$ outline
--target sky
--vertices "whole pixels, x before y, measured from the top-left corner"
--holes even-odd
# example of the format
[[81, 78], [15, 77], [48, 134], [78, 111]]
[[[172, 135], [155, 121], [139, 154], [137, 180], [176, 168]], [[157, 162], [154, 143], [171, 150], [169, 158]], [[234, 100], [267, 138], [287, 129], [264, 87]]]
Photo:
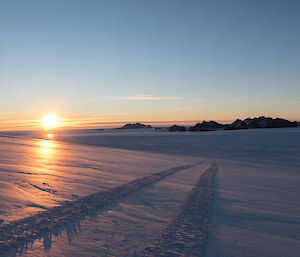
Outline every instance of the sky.
[[100, 127], [121, 122], [162, 122], [216, 120], [224, 123], [240, 118], [262, 116], [280, 117], [292, 120], [300, 120], [300, 1], [284, 0], [280, 1], [274, 0], [219, 0], [135, 0], [53, 0], [49, 1], [41, 0], [0, 0], [0, 130], [15, 130], [37, 128], [42, 117], [53, 112], [60, 118], [64, 127]]

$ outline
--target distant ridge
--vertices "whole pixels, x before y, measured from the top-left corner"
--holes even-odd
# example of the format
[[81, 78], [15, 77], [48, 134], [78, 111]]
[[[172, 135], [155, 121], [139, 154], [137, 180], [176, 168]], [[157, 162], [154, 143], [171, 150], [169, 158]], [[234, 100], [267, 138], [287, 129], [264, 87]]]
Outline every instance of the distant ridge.
[[[231, 124], [226, 124], [226, 125], [218, 123], [215, 121], [204, 121], [193, 126], [188, 129], [190, 131], [204, 131], [227, 130], [235, 130], [261, 128], [277, 128], [296, 127], [300, 126], [298, 121], [292, 122], [285, 119], [279, 118], [275, 118], [260, 116], [262, 117], [248, 118], [244, 120], [237, 119]], [[186, 131], [187, 129], [186, 127], [174, 125], [169, 128], [169, 132], [180, 131]]]
[[242, 120], [238, 119], [231, 124], [224, 127], [225, 130], [250, 129], [257, 128], [275, 128], [294, 127], [298, 127], [298, 123], [296, 121], [294, 122], [280, 118], [273, 119], [269, 117], [266, 117], [262, 116], [258, 118], [252, 118], [254, 119], [249, 118]]
[[208, 121], [210, 122], [203, 121], [202, 123], [198, 123], [194, 126], [189, 129], [191, 131], [209, 131], [213, 130], [225, 128], [223, 127], [225, 126], [214, 121]]
[[148, 128], [152, 128], [152, 126], [151, 125], [147, 125], [139, 123], [130, 123], [126, 124], [123, 126], [117, 129], [137, 129]]
[[182, 132], [186, 131], [186, 127], [182, 126], [174, 125], [168, 128], [169, 133], [170, 132], [178, 132], [176, 131], [181, 132]]

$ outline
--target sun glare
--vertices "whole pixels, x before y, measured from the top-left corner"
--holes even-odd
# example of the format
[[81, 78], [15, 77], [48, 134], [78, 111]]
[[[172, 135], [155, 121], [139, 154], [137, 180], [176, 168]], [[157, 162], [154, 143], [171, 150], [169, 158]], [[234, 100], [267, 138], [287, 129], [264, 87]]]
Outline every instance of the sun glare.
[[42, 120], [43, 127], [48, 128], [54, 128], [58, 126], [59, 125], [59, 121], [57, 117], [53, 114], [48, 114], [50, 115], [45, 116]]

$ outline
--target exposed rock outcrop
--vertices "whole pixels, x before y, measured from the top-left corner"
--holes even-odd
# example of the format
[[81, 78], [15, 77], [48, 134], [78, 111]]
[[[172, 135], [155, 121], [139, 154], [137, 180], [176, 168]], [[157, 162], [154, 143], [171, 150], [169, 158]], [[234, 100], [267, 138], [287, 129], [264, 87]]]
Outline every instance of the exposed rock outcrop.
[[178, 132], [176, 131], [182, 132], [186, 131], [186, 127], [182, 126], [174, 125], [170, 127], [169, 127], [168, 131], [171, 132]]
[[293, 122], [283, 119], [279, 118], [273, 119], [269, 117], [260, 116], [262, 117], [252, 119], [248, 118], [244, 120], [237, 119], [231, 124], [224, 127], [225, 130], [249, 129], [256, 128], [276, 128], [293, 127], [297, 127], [298, 123], [297, 122]]
[[210, 131], [218, 129], [221, 129], [225, 126], [214, 121], [208, 121], [210, 122], [203, 121], [202, 123], [198, 123], [194, 126], [190, 127], [189, 131]]
[[147, 125], [139, 123], [127, 123], [129, 124], [125, 124], [123, 127], [117, 128], [120, 129], [137, 129], [148, 128], [152, 128], [152, 126], [151, 125]]

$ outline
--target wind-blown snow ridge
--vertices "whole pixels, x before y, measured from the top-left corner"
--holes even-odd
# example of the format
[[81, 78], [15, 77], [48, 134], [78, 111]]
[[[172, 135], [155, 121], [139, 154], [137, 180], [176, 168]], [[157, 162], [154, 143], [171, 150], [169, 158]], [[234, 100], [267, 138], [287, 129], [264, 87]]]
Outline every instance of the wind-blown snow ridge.
[[157, 182], [164, 178], [182, 170], [184, 170], [200, 164], [201, 162], [193, 164], [175, 167], [162, 171], [137, 179], [125, 184], [106, 191], [102, 191], [78, 199], [74, 201], [68, 201], [59, 206], [54, 207], [44, 212], [39, 213], [35, 215], [0, 226], [0, 255], [1, 255], [12, 248], [16, 248], [32, 241], [40, 237], [44, 234], [69, 222], [80, 218], [123, 198], [131, 193], [139, 190], [146, 186]]
[[171, 223], [167, 226], [166, 230], [162, 233], [152, 245], [144, 249], [143, 255], [148, 257], [153, 256], [195, 256], [199, 257], [203, 256], [210, 226], [213, 207], [214, 191], [214, 180], [217, 169], [216, 162], [210, 167], [208, 168], [200, 178], [197, 184], [188, 195], [184, 203]]

